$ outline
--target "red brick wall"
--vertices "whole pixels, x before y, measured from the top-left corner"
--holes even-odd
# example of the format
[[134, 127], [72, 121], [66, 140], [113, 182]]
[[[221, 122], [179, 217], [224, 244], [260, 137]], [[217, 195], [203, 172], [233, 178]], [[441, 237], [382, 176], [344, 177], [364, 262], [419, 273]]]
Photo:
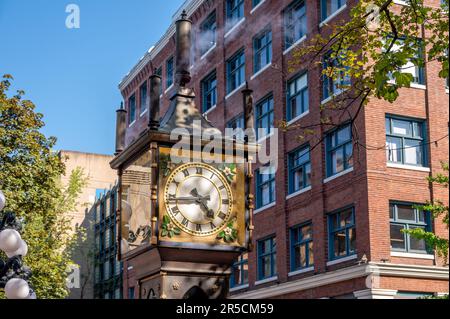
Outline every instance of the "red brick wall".
[[[324, 143], [318, 145], [311, 153], [312, 171], [312, 190], [287, 201], [287, 153], [303, 144], [315, 145], [329, 128], [323, 126], [318, 129], [316, 136], [311, 136], [300, 142], [297, 138], [298, 132], [292, 131], [279, 134], [279, 168], [276, 174], [276, 206], [255, 215], [254, 220], [255, 226], [254, 239], [258, 240], [274, 233], [277, 237], [277, 263], [279, 282], [289, 281], [289, 227], [308, 221], [313, 221], [315, 272], [320, 273], [352, 265], [355, 261], [327, 267], [328, 247], [326, 213], [350, 205], [355, 206], [358, 259], [365, 253], [371, 261], [389, 260], [393, 262], [432, 265], [434, 261], [396, 258], [390, 257], [389, 200], [423, 203], [433, 197], [448, 201], [448, 191], [434, 186], [431, 191], [426, 179], [429, 173], [387, 167], [385, 150], [370, 151], [363, 147], [355, 148], [355, 163], [353, 172], [325, 184], [323, 180], [326, 176]], [[292, 74], [288, 74], [287, 64], [292, 52], [283, 56], [284, 45], [282, 11], [293, 1], [289, 0], [267, 0], [251, 15], [251, 0], [245, 0], [245, 22], [224, 40], [224, 21], [225, 1], [211, 0], [205, 2], [192, 17], [194, 33], [198, 32], [200, 23], [215, 10], [217, 18], [217, 47], [202, 60], [197, 49], [192, 75], [191, 85], [197, 93], [196, 104], [201, 107], [200, 81], [216, 68], [218, 84], [218, 107], [208, 114], [208, 119], [221, 129], [225, 127], [226, 122], [243, 112], [242, 95], [239, 91], [226, 100], [225, 61], [241, 48], [245, 48], [246, 68], [246, 78], [254, 92], [254, 101], [258, 101], [269, 93], [273, 93], [275, 121], [286, 119], [286, 81], [299, 72], [308, 71], [310, 113], [299, 121], [303, 126], [319, 123], [321, 116], [319, 106], [322, 98], [320, 78], [321, 70], [313, 65], [304, 65], [296, 69]], [[427, 90], [413, 88], [401, 90], [400, 98], [393, 104], [374, 99], [361, 113], [356, 122], [359, 133], [359, 141], [365, 146], [384, 146], [386, 141], [385, 130], [385, 115], [389, 113], [422, 119], [426, 119], [430, 132], [429, 140], [434, 141], [448, 134], [449, 105], [444, 80], [437, 78], [438, 65], [434, 62], [427, 65]], [[250, 80], [253, 70], [252, 37], [269, 24], [272, 28], [272, 43], [273, 53], [272, 66], [254, 79]], [[122, 92], [125, 100], [149, 77], [151, 69], [163, 66], [163, 83], [165, 92], [166, 61], [174, 52], [175, 45], [173, 37], [164, 48]], [[448, 159], [448, 137], [429, 146], [431, 168], [433, 173], [440, 171], [440, 161]], [[356, 288], [357, 283], [352, 281], [341, 285], [326, 287], [290, 296], [299, 297], [314, 297], [346, 293]], [[318, 28], [320, 19], [319, 0], [306, 0], [309, 37], [326, 30]], [[127, 132], [127, 143], [131, 142], [147, 125], [147, 114], [135, 123]], [[250, 277], [250, 290], [257, 279], [256, 251], [249, 253]], [[448, 236], [448, 230], [437, 220], [435, 227], [437, 233]], [[431, 282], [426, 288], [421, 284], [419, 290], [431, 289], [438, 292], [442, 284]], [[162, 97], [162, 114], [168, 108], [170, 92]], [[348, 9], [335, 19], [348, 18]], [[438, 0], [429, 0], [430, 5], [438, 5]], [[339, 114], [328, 114], [336, 119]], [[356, 0], [349, 0], [350, 5]]]

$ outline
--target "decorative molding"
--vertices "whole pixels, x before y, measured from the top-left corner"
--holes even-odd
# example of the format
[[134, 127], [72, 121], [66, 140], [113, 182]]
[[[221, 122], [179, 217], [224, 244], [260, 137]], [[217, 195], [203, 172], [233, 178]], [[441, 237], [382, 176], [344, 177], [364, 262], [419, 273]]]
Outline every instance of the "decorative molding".
[[342, 263], [356, 259], [357, 259], [357, 255], [355, 254], [345, 257], [334, 260], [327, 262], [326, 266], [330, 266]]
[[429, 167], [424, 167], [409, 165], [399, 164], [391, 163], [387, 163], [387, 167], [390, 168], [403, 169], [408, 170], [412, 170], [424, 172], [429, 172], [431, 171]]
[[354, 168], [352, 167], [348, 169], [343, 171], [328, 178], [323, 181], [324, 185], [325, 184], [331, 181], [347, 174], [353, 172]]
[[420, 259], [435, 260], [435, 256], [432, 254], [426, 254], [414, 253], [398, 252], [392, 251], [391, 254], [392, 257], [394, 257], [411, 258]]
[[397, 290], [385, 289], [371, 288], [373, 289], [369, 289], [357, 291], [354, 292], [354, 296], [358, 299], [394, 299], [395, 295], [399, 292]]
[[383, 276], [389, 276], [413, 278], [420, 278], [440, 280], [449, 280], [449, 269], [445, 267], [409, 265], [369, 262], [371, 263], [352, 266], [337, 270], [311, 276], [304, 278], [275, 285], [270, 287], [258, 289], [231, 296], [230, 299], [259, 299], [270, 298], [309, 289], [367, 276], [373, 273]]
[[302, 189], [296, 192], [291, 194], [286, 197], [286, 200], [288, 200], [295, 197], [305, 193], [311, 190], [312, 190], [312, 186], [308, 186], [308, 187]]

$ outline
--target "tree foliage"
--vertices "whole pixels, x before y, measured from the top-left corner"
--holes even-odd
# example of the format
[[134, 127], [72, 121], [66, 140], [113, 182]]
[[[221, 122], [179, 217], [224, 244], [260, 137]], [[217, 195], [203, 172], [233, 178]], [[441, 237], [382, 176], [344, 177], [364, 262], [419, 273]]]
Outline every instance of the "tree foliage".
[[7, 96], [11, 85], [12, 76], [4, 75], [0, 85], [0, 186], [7, 199], [7, 209], [15, 212], [19, 218], [23, 218], [24, 230], [22, 235], [29, 247], [29, 252], [24, 261], [32, 270], [33, 274], [31, 283], [36, 292], [38, 298], [64, 298], [69, 294], [66, 286], [67, 270], [71, 263], [71, 249], [83, 230], [74, 234], [70, 224], [70, 220], [65, 213], [75, 211], [76, 202], [82, 188], [86, 182], [82, 169], [74, 169], [67, 186], [63, 187], [61, 183], [61, 177], [65, 172], [64, 160], [52, 150], [56, 142], [56, 138], [52, 137], [48, 138], [39, 131], [44, 127], [43, 115], [35, 112], [35, 106], [31, 101], [23, 99], [24, 92], [19, 90], [15, 96]]

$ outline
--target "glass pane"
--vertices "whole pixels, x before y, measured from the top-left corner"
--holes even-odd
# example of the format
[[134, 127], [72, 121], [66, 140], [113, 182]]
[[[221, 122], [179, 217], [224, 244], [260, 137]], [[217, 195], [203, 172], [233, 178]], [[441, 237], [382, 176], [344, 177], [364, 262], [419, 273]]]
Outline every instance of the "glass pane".
[[395, 206], [392, 204], [390, 204], [389, 207], [389, 213], [390, 219], [394, 219], [395, 217]]
[[[426, 249], [426, 244], [424, 240], [422, 239], [417, 239], [414, 237], [410, 235], [409, 236], [408, 235], [409, 239], [410, 248], [411, 250], [420, 251], [425, 251]], [[425, 229], [425, 227], [417, 226], [411, 226], [410, 229]]]
[[344, 153], [343, 148], [340, 148], [332, 152], [331, 156], [332, 164], [332, 173], [335, 174], [340, 172], [344, 170]]
[[415, 212], [414, 208], [410, 205], [404, 205], [398, 204], [400, 205], [397, 205], [398, 214], [397, 218], [401, 220], [404, 220], [415, 221]]
[[425, 222], [425, 212], [421, 210], [419, 210], [418, 213], [418, 220], [421, 222]]
[[306, 186], [310, 186], [311, 184], [311, 164], [307, 164], [305, 167], [306, 178], [305, 185]]
[[334, 257], [346, 256], [346, 234], [345, 230], [343, 231], [341, 231], [334, 234]]
[[402, 233], [403, 228], [404, 230], [404, 225], [390, 224], [390, 228], [391, 248], [396, 249], [400, 249], [404, 250], [406, 249], [405, 242], [405, 234]]
[[411, 125], [409, 121], [400, 120], [396, 119], [393, 119], [393, 134], [409, 136], [412, 136], [411, 127]]
[[242, 265], [242, 284], [247, 284], [248, 282], [248, 274], [249, 272], [248, 267], [248, 263], [246, 263]]
[[391, 133], [390, 124], [390, 119], [388, 118], [385, 120], [386, 134], [390, 134]]
[[348, 126], [342, 129], [337, 132], [337, 137], [338, 141], [337, 142], [338, 144], [342, 144], [350, 140], [351, 138], [351, 128], [352, 127]]
[[313, 242], [309, 242], [311, 243], [308, 243], [309, 255], [308, 262], [308, 266], [312, 266], [314, 263], [314, 257], [313, 246]]
[[350, 225], [353, 225], [353, 211], [350, 209], [351, 210], [347, 210], [341, 213], [340, 216], [341, 221], [340, 222], [340, 226], [343, 227]]
[[351, 228], [350, 230], [349, 228], [349, 254], [351, 254], [355, 252], [356, 248], [356, 233], [355, 228]]
[[345, 145], [345, 162], [346, 168], [354, 167], [353, 166], [353, 144], [351, 143]]
[[297, 228], [293, 229], [292, 230], [292, 243], [294, 243], [294, 244], [299, 242], [301, 238], [300, 236], [299, 238], [300, 230]]
[[402, 140], [401, 138], [391, 137], [387, 137], [386, 150], [387, 155], [387, 159], [389, 162], [400, 163], [402, 162]]
[[295, 171], [294, 176], [294, 191], [297, 191], [303, 188], [304, 188], [305, 183], [304, 178], [304, 174], [303, 167], [301, 167]]
[[422, 164], [422, 152], [421, 141], [405, 139], [405, 148], [404, 152], [405, 156], [405, 164], [420, 165]]
[[266, 256], [261, 259], [262, 265], [261, 267], [262, 271], [262, 276], [263, 278], [270, 277], [271, 275], [271, 256], [269, 255], [270, 256]]
[[312, 229], [311, 225], [306, 225], [301, 228], [302, 240], [307, 240], [312, 238]]
[[419, 123], [415, 122], [413, 123], [414, 135], [416, 137], [421, 138], [423, 137], [422, 130], [422, 125]]

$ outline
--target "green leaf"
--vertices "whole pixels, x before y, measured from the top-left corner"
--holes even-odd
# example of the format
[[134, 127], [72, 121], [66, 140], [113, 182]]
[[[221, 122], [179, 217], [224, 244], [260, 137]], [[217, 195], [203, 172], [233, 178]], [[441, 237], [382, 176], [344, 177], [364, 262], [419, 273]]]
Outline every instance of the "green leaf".
[[163, 218], [163, 223], [165, 224], [169, 224], [170, 222], [170, 218], [166, 215], [164, 215]]
[[161, 232], [161, 236], [164, 237], [166, 237], [168, 235], [168, 231], [165, 229], [164, 228]]

